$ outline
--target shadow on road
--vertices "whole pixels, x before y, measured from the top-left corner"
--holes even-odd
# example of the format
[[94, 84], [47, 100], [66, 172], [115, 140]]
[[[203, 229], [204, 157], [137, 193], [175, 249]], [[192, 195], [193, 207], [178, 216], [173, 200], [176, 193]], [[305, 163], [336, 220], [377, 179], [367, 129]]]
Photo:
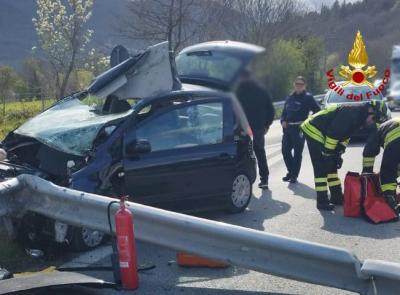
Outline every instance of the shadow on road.
[[289, 183], [288, 187], [294, 194], [295, 195], [300, 196], [307, 199], [316, 199], [316, 194], [314, 188], [312, 188], [305, 184], [300, 182], [296, 182], [298, 183], [292, 184]]
[[359, 236], [372, 238], [377, 239], [387, 239], [398, 238], [400, 234], [400, 223], [396, 222], [379, 224], [374, 224], [370, 223], [362, 217], [356, 218], [345, 217], [343, 213], [343, 206], [336, 206], [335, 212], [331, 212], [321, 211], [321, 215], [323, 216], [324, 220], [324, 224], [321, 228], [327, 231], [338, 234], [352, 236]]
[[287, 203], [276, 200], [272, 198], [272, 192], [269, 190], [263, 190], [261, 195], [257, 197], [253, 194], [252, 198], [248, 207], [244, 212], [236, 214], [231, 214], [224, 212], [214, 212], [204, 213], [197, 216], [199, 217], [223, 222], [253, 229], [264, 231], [264, 224], [263, 226], [265, 220], [274, 218], [274, 217], [288, 212], [291, 206]]

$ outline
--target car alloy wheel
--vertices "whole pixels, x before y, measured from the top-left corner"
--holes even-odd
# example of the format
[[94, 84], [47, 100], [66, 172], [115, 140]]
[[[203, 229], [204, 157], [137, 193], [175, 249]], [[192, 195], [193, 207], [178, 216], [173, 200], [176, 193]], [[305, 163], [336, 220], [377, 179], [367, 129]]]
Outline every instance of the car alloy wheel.
[[99, 231], [87, 228], [84, 228], [69, 226], [69, 228], [71, 235], [69, 241], [70, 246], [72, 250], [77, 251], [82, 251], [94, 248], [100, 245], [103, 241], [105, 237], [105, 234]]
[[96, 247], [101, 244], [102, 241], [104, 237], [104, 233], [100, 232], [99, 231], [86, 228], [82, 228], [82, 239], [84, 243], [87, 247], [92, 248]]
[[242, 212], [246, 208], [250, 201], [252, 194], [252, 186], [250, 181], [246, 174], [238, 174], [234, 179], [232, 186], [232, 192], [230, 198], [230, 212], [235, 213]]

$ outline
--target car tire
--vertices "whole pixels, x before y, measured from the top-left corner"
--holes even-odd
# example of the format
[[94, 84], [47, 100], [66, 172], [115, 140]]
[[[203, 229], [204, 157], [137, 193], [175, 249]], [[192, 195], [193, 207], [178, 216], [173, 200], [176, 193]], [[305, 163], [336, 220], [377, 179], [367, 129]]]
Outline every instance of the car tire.
[[69, 236], [69, 245], [72, 250], [79, 252], [95, 248], [102, 244], [105, 238], [105, 234], [99, 231], [86, 228], [70, 226], [69, 231], [70, 231]]
[[252, 184], [248, 176], [244, 173], [238, 173], [234, 178], [232, 184], [232, 192], [229, 196], [228, 201], [229, 202], [228, 211], [231, 213], [239, 213], [244, 211], [247, 207], [250, 202], [252, 195]]

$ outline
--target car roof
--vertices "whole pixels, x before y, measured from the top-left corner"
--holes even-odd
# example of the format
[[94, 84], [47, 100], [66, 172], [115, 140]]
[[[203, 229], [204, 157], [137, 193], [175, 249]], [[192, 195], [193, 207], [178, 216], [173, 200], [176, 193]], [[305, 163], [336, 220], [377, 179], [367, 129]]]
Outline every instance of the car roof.
[[234, 41], [226, 40], [224, 41], [214, 41], [206, 42], [190, 46], [183, 49], [179, 54], [195, 51], [205, 51], [210, 50], [217, 51], [221, 51], [234, 54], [236, 55], [251, 56], [255, 54], [261, 53], [265, 51], [265, 48], [257, 45], [240, 42]]

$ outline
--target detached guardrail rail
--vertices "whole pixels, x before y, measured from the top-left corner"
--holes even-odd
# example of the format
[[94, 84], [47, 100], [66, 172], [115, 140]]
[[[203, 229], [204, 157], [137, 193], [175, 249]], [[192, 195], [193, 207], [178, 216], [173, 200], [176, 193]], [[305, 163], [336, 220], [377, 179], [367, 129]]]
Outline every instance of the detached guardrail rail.
[[[183, 251], [226, 262], [249, 269], [295, 280], [347, 290], [367, 295], [377, 294], [382, 295], [400, 295], [400, 264], [374, 260], [361, 261], [348, 250], [289, 238], [219, 222], [212, 221], [128, 202], [128, 209], [134, 214], [135, 224], [135, 235], [137, 239], [176, 250]], [[69, 224], [109, 232], [107, 220], [107, 205], [114, 199], [60, 187], [35, 176], [21, 175], [16, 178], [0, 183], [0, 217], [7, 220], [9, 216], [18, 216], [27, 211], [32, 211]], [[114, 206], [112, 212], [116, 211], [118, 206]]]

